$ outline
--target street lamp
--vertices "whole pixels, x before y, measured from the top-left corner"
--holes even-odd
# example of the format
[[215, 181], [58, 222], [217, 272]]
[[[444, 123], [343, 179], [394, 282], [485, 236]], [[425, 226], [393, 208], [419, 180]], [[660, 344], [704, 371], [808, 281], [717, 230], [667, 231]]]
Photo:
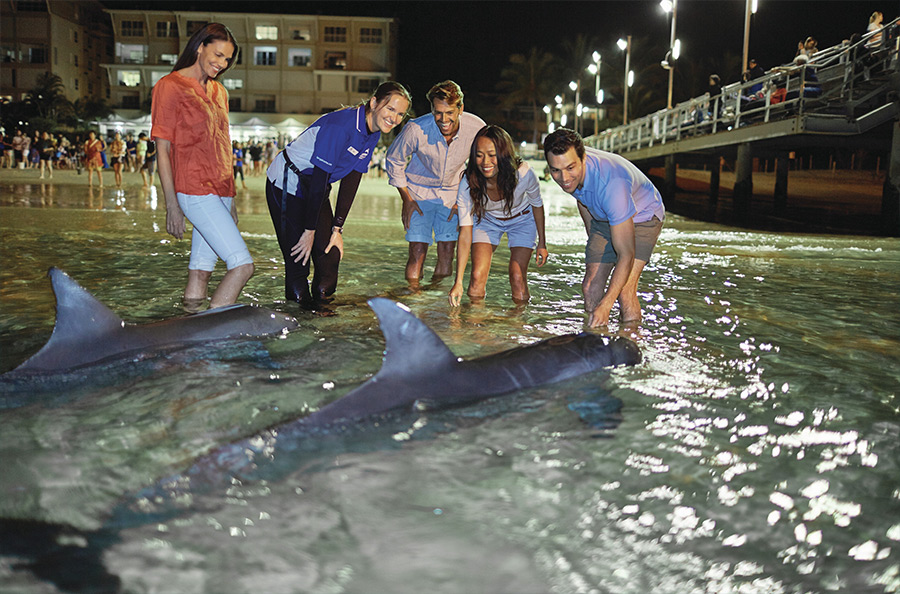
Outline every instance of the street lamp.
[[672, 95], [674, 76], [674, 63], [678, 58], [680, 54], [680, 43], [676, 38], [676, 28], [677, 0], [660, 0], [660, 6], [665, 13], [671, 13], [671, 26], [670, 49], [665, 58], [660, 64], [669, 71], [667, 102], [668, 109], [672, 109]]
[[751, 15], [756, 14], [758, 7], [758, 0], [746, 0], [745, 9], [744, 34], [743, 42], [742, 65], [742, 72], [746, 72], [748, 68], [749, 42], [750, 28]]
[[576, 109], [575, 113], [574, 130], [580, 134], [579, 117], [580, 115], [578, 107], [580, 104], [580, 76], [578, 81], [570, 81], [569, 88], [575, 92], [575, 103]]
[[619, 49], [626, 52], [625, 57], [625, 76], [624, 87], [623, 110], [623, 125], [626, 125], [628, 121], [628, 98], [629, 88], [633, 85], [634, 79], [634, 72], [630, 68], [631, 42], [631, 35], [627, 35], [625, 39], [620, 38], [617, 42]]
[[603, 102], [603, 92], [600, 88], [599, 84], [602, 62], [601, 54], [595, 50], [592, 54], [592, 58], [593, 62], [588, 66], [588, 71], [595, 76], [595, 96], [597, 107], [594, 130], [595, 135], [599, 133], [600, 106]]

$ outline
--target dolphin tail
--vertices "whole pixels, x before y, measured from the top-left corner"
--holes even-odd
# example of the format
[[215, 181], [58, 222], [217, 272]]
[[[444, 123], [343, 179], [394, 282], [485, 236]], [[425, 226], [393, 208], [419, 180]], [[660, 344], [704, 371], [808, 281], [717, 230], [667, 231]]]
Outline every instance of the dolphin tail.
[[55, 267], [51, 267], [48, 272], [56, 299], [56, 322], [51, 337], [43, 348], [17, 368], [23, 370], [30, 368], [34, 369], [53, 368], [57, 351], [69, 351], [81, 344], [87, 344], [124, 327], [124, 321], [94, 297], [63, 271]]
[[377, 315], [385, 339], [386, 347], [383, 365], [377, 375], [408, 374], [410, 369], [434, 369], [440, 367], [456, 365], [458, 360], [440, 338], [403, 305], [386, 298], [373, 298], [367, 302]]

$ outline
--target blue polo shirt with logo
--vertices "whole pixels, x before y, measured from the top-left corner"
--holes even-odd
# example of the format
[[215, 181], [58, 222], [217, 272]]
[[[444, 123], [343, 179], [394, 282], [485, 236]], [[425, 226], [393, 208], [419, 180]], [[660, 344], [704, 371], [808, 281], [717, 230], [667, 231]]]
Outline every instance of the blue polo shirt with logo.
[[[374, 150], [380, 139], [380, 131], [369, 134], [366, 126], [364, 105], [359, 107], [339, 110], [323, 115], [286, 146], [284, 150], [294, 165], [304, 174], [311, 174], [314, 167], [318, 167], [329, 174], [329, 184], [340, 180], [352, 171], [367, 172]], [[285, 156], [280, 152], [267, 170], [267, 177], [276, 187], [283, 190]], [[287, 190], [290, 194], [297, 195], [298, 177], [291, 172], [288, 176]]]

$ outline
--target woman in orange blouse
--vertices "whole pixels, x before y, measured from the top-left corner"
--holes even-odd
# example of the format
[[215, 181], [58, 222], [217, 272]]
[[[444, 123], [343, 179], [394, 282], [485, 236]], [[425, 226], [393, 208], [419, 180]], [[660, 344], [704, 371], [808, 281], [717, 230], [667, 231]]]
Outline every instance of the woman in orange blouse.
[[96, 136], [95, 131], [90, 131], [88, 140], [84, 143], [84, 155], [85, 166], [87, 170], [89, 186], [93, 186], [93, 172], [96, 171], [100, 187], [103, 188], [102, 171], [102, 161], [101, 152], [105, 147], [104, 142]]
[[208, 282], [218, 259], [224, 260], [228, 270], [209, 301], [210, 309], [234, 303], [254, 271], [253, 261], [237, 227], [237, 214], [234, 203], [235, 189], [232, 173], [232, 155], [229, 131], [227, 91], [215, 79], [232, 65], [238, 54], [239, 48], [230, 30], [220, 23], [209, 23], [191, 37], [171, 73], [158, 81], [153, 90], [151, 136], [156, 140], [159, 177], [165, 195], [167, 212], [166, 227], [170, 234], [181, 240], [186, 229], [185, 217], [192, 223], [193, 229], [188, 279], [184, 294], [184, 308], [190, 312], [199, 311], [206, 302]]

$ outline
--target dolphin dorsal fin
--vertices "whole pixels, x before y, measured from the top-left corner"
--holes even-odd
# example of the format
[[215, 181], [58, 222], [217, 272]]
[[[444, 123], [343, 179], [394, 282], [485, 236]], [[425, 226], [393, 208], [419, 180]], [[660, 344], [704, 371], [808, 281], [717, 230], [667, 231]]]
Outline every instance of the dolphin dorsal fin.
[[385, 298], [373, 298], [367, 302], [377, 315], [386, 343], [384, 361], [381, 369], [377, 375], [410, 374], [410, 370], [415, 371], [427, 370], [432, 373], [436, 368], [454, 366], [458, 360], [440, 338], [429, 328], [411, 313], [408, 307]]
[[53, 266], [48, 272], [56, 299], [56, 322], [50, 341], [87, 340], [95, 336], [105, 334], [124, 325], [123, 320], [94, 297], [64, 272]]

